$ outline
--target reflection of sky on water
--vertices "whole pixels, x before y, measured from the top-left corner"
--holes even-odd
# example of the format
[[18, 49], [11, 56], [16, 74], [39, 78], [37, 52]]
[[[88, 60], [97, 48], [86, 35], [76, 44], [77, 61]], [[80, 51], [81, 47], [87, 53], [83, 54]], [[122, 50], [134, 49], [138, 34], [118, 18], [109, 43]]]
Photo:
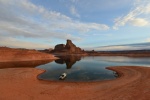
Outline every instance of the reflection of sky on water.
[[[125, 57], [115, 56], [117, 57], [112, 56], [106, 57], [107, 56], [103, 57], [82, 57], [81, 60], [75, 61], [75, 58], [64, 59], [64, 62], [66, 63], [61, 64], [54, 62], [49, 63], [45, 65], [38, 66], [37, 68], [47, 69], [46, 70], [48, 71], [38, 77], [47, 80], [58, 80], [60, 74], [66, 72], [67, 74], [66, 82], [67, 81], [75, 81], [73, 80], [79, 81], [83, 81], [96, 80], [94, 81], [103, 80], [114, 79], [115, 77], [114, 72], [106, 69], [106, 67], [113, 66], [125, 66], [123, 65], [129, 66], [133, 66], [131, 65], [138, 66], [150, 66], [150, 58], [133, 58]], [[70, 67], [72, 68], [67, 69], [68, 64], [73, 66]]]
[[132, 65], [137, 66], [145, 66], [149, 67], [150, 65], [150, 57], [140, 58], [134, 57], [136, 58], [132, 57], [127, 57], [119, 56], [113, 57], [115, 56], [105, 57], [107, 56], [103, 57], [94, 57], [93, 60], [97, 62], [97, 61], [100, 62], [105, 63], [106, 67], [107, 65], [114, 66], [120, 66], [124, 65], [128, 66]]

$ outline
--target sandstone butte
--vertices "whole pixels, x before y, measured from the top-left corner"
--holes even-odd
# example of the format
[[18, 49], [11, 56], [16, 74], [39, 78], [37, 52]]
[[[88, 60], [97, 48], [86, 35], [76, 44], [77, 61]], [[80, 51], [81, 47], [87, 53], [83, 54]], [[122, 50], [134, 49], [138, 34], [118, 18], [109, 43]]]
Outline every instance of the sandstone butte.
[[35, 50], [21, 49], [17, 49], [4, 47], [0, 47], [0, 62], [15, 61], [25, 61], [40, 60], [44, 60], [57, 59], [57, 58], [50, 54], [43, 53]]
[[84, 56], [121, 56], [136, 57], [150, 57], [150, 50], [131, 50], [115, 51], [93, 51], [95, 50], [89, 51], [85, 51], [79, 47], [76, 46], [72, 41], [68, 39], [66, 42], [66, 44], [57, 44], [54, 49], [50, 48], [50, 49], [41, 50], [39, 51], [51, 54], [67, 55], [75, 55], [73, 54], [77, 55], [78, 54]]
[[119, 76], [119, 78], [111, 80], [102, 81], [96, 82], [68, 82], [48, 81], [38, 80], [36, 76], [44, 72], [44, 70], [37, 69], [33, 68], [16, 68], [0, 69], [0, 100], [149, 100], [150, 96], [150, 67], [145, 67], [123, 66], [121, 67], [109, 67], [109, 69], [113, 70], [118, 72]]
[[71, 40], [67, 40], [66, 45], [64, 44], [57, 44], [52, 52], [53, 53], [61, 53], [74, 54], [81, 54], [85, 53], [82, 49], [78, 47], [74, 44], [73, 44]]

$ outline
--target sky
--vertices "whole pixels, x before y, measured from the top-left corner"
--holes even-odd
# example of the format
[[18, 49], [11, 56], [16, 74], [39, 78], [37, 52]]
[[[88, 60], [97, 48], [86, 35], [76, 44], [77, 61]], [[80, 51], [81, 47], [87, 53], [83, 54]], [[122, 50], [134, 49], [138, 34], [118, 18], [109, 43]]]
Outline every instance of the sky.
[[[103, 47], [115, 45], [119, 45], [139, 43], [150, 43], [150, 0], [90, 0], [0, 0], [0, 46], [4, 46], [17, 48], [40, 49], [54, 48], [55, 44], [65, 44], [67, 39], [71, 40], [78, 46], [82, 48], [87, 50], [94, 49], [99, 50]], [[123, 49], [125, 47], [119, 47]]]

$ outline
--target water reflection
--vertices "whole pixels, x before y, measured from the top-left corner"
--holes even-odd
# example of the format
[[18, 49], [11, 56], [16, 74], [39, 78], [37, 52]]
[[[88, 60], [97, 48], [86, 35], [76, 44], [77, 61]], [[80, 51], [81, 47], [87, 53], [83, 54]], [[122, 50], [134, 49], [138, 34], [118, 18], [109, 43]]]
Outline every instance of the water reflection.
[[50, 80], [59, 80], [60, 75], [63, 73], [67, 73], [67, 78], [66, 76], [65, 81], [94, 81], [105, 80], [114, 79], [119, 76], [118, 75], [117, 73], [111, 70], [106, 69], [106, 67], [113, 66], [150, 66], [150, 58], [145, 58], [139, 57], [141, 58], [135, 58], [119, 56], [99, 56], [95, 57], [89, 56], [85, 57], [77, 56], [65, 56], [67, 57], [62, 56], [61, 59], [55, 61], [44, 65], [38, 66], [38, 68], [41, 68], [47, 70], [47, 71], [39, 76], [38, 77], [39, 79]]
[[66, 56], [58, 56], [60, 59], [55, 60], [55, 63], [60, 64], [66, 64], [66, 69], [71, 69], [71, 68], [76, 62], [81, 60], [81, 56], [75, 56], [70, 55]]
[[0, 62], [0, 69], [7, 68], [15, 68], [24, 67], [28, 67], [33, 68], [37, 66], [46, 64], [52, 62], [52, 60], [40, 60], [36, 61], [20, 61], [6, 62]]
[[114, 72], [110, 70], [107, 70], [103, 63], [99, 61], [93, 59], [93, 57], [74, 56], [71, 55], [67, 56], [59, 56], [60, 59], [58, 59], [51, 63], [46, 64], [46, 65], [39, 66], [36, 68], [41, 68], [46, 70], [46, 72], [38, 76], [39, 79], [50, 80], [59, 80], [59, 78], [62, 73], [66, 73], [67, 75], [64, 81], [97, 81], [102, 80], [115, 79], [117, 77], [117, 73]]

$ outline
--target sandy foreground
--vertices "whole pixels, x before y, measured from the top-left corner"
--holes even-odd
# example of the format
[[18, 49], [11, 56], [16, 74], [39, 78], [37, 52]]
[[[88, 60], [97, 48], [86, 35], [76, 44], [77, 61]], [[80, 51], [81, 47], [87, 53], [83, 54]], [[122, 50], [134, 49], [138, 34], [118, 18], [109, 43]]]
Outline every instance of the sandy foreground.
[[0, 100], [149, 100], [150, 98], [150, 67], [137, 67], [129, 66], [127, 67], [123, 66], [121, 67], [110, 67], [109, 69], [117, 71], [119, 73], [120, 77], [116, 79], [112, 80], [103, 81], [97, 82], [60, 82], [48, 81], [38, 80], [36, 76], [45, 71], [42, 70], [33, 68], [18, 68], [0, 69]]

